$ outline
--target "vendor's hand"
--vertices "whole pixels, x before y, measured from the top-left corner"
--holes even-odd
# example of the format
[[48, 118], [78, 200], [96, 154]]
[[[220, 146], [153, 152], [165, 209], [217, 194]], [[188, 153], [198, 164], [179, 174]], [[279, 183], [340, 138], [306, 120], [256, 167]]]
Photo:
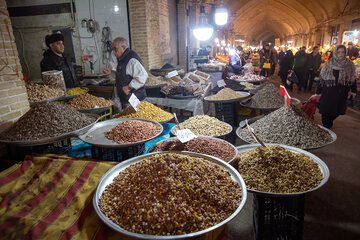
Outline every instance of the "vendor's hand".
[[103, 72], [104, 74], [109, 75], [110, 75], [112, 71], [111, 70], [110, 68], [106, 67], [104, 67]]
[[348, 94], [348, 98], [349, 100], [352, 96], [353, 100], [356, 96], [356, 93], [350, 91]]
[[130, 88], [129, 86], [125, 86], [122, 88], [124, 93], [127, 95], [129, 94], [131, 89]]

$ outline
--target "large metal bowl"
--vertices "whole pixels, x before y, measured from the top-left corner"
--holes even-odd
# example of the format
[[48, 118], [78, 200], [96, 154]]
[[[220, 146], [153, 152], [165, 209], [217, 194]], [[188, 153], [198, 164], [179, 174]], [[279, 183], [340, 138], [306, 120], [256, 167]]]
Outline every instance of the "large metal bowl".
[[40, 101], [33, 102], [29, 102], [30, 106], [33, 106], [37, 104], [42, 103], [49, 102], [58, 101], [62, 100], [65, 95], [63, 95], [53, 98], [48, 99]]
[[[163, 130], [163, 126], [159, 123], [151, 120], [146, 119], [134, 118], [120, 118], [118, 119], [113, 119], [100, 122], [94, 125], [88, 132], [84, 134], [79, 136], [81, 140], [87, 143], [98, 147], [113, 148], [124, 148], [141, 144], [157, 137], [161, 134]], [[105, 137], [105, 132], [110, 130], [118, 125], [118, 124], [128, 120], [138, 120], [147, 122], [151, 122], [160, 126], [159, 133], [150, 138], [141, 141], [124, 144], [120, 144], [109, 139]]]
[[78, 109], [77, 111], [84, 113], [100, 113], [110, 109], [113, 105], [114, 104], [104, 107], [95, 108], [89, 109]]
[[[320, 125], [317, 125], [321, 128], [327, 131], [331, 136], [333, 140], [325, 144], [317, 146], [305, 148], [302, 150], [312, 150], [324, 147], [331, 144], [336, 141], [337, 137], [337, 135], [332, 131], [331, 130]], [[236, 130], [236, 134], [239, 139], [247, 144], [252, 144], [252, 143], [247, 141], [240, 136], [240, 130], [241, 130], [245, 127], [239, 126]], [[275, 144], [279, 144], [277, 143], [272, 143]], [[250, 121], [249, 123], [251, 123]], [[241, 125], [241, 122], [240, 123]]]
[[237, 91], [235, 92], [241, 95], [241, 97], [236, 98], [232, 99], [220, 100], [212, 100], [208, 98], [212, 96], [208, 96], [203, 99], [211, 103], [224, 103], [237, 102], [239, 101], [247, 98], [250, 97], [250, 93], [249, 93], [245, 91]]
[[[80, 93], [72, 95], [66, 96], [66, 94], [60, 99], [58, 100], [62, 101], [66, 101], [71, 99], [79, 95], [84, 94], [89, 92], [89, 89], [85, 87], [80, 87], [85, 90], [87, 91]], [[70, 89], [67, 89], [68, 92]]]
[[8, 144], [21, 147], [32, 146], [36, 146], [49, 144], [54, 143], [63, 139], [69, 138], [72, 137], [76, 137], [85, 133], [99, 121], [99, 116], [94, 114], [86, 114], [92, 116], [93, 116], [97, 118], [94, 122], [80, 129], [72, 131], [73, 132], [64, 133], [62, 134], [57, 136], [44, 138], [36, 140], [22, 141], [9, 141], [1, 139], [0, 138], [0, 142], [7, 144]]
[[[287, 196], [294, 196], [303, 194], [314, 191], [318, 189], [324, 185], [328, 180], [330, 175], [330, 172], [326, 164], [319, 158], [313, 154], [304, 150], [297, 148], [285, 145], [279, 144], [264, 144], [267, 145], [277, 145], [281, 146], [290, 151], [297, 153], [302, 153], [309, 157], [316, 163], [317, 163], [320, 170], [323, 176], [323, 178], [319, 185], [312, 189], [303, 192], [291, 193], [283, 193], [265, 192], [252, 189], [246, 189], [250, 192], [257, 194], [276, 196], [282, 197]], [[250, 145], [246, 145], [238, 146], [238, 154], [244, 153], [257, 147], [262, 146], [259, 144], [248, 144]], [[238, 160], [236, 157], [235, 160], [228, 163], [231, 165], [237, 170], [238, 168]]]
[[116, 231], [129, 236], [141, 239], [177, 239], [193, 237], [201, 235], [214, 230], [220, 227], [228, 222], [238, 215], [241, 210], [246, 202], [247, 194], [245, 183], [243, 179], [239, 173], [232, 166], [225, 162], [219, 159], [212, 156], [202, 154], [187, 152], [174, 152], [176, 151], [170, 153], [176, 153], [193, 157], [200, 157], [214, 163], [228, 171], [232, 179], [240, 185], [241, 189], [241, 200], [239, 205], [237, 209], [228, 218], [221, 222], [209, 228], [196, 232], [187, 234], [166, 236], [150, 235], [135, 233], [126, 230], [110, 220], [105, 214], [103, 214], [99, 207], [99, 199], [101, 196], [107, 185], [111, 184], [116, 176], [122, 171], [131, 165], [136, 163], [151, 155], [157, 154], [168, 153], [170, 152], [159, 152], [147, 154], [132, 158], [126, 161], [120, 163], [109, 170], [103, 176], [99, 181], [96, 191], [93, 198], [93, 205], [96, 212], [102, 221], [107, 225]]
[[[225, 162], [230, 162], [234, 160], [238, 154], [238, 151], [236, 147], [232, 144], [222, 139], [217, 138], [213, 137], [203, 136], [199, 136], [199, 138], [209, 138], [215, 141], [220, 141], [224, 142], [229, 145], [233, 148], [235, 153], [233, 158], [230, 160]], [[170, 137], [172, 138], [165, 139], [158, 142], [153, 145], [148, 149], [147, 153], [151, 153], [155, 147], [157, 145], [161, 143], [161, 142], [168, 141], [173, 139], [177, 139], [177, 137]], [[183, 152], [189, 152], [187, 151], [180, 151]], [[225, 161], [224, 159], [223, 161]]]
[[[226, 125], [230, 128], [229, 132], [226, 133], [222, 135], [212, 136], [207, 136], [209, 137], [213, 137], [220, 138], [224, 137], [232, 132], [233, 128], [231, 125], [225, 122], [221, 122]], [[178, 125], [176, 125], [172, 127], [171, 131], [170, 131], [173, 136], [175, 136], [175, 127]]]

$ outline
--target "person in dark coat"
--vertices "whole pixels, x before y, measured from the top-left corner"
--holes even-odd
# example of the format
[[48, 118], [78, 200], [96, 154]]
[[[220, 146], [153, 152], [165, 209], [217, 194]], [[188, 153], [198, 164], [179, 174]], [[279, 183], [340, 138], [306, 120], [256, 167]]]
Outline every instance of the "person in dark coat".
[[59, 33], [53, 33], [55, 34], [45, 36], [45, 43], [49, 48], [43, 54], [43, 58], [40, 63], [40, 67], [42, 72], [54, 70], [62, 71], [65, 83], [66, 88], [73, 88], [81, 85], [76, 77], [75, 72], [72, 64], [70, 60], [67, 56], [64, 56], [64, 37]]
[[200, 49], [198, 53], [198, 56], [209, 56], [211, 52], [212, 48], [209, 44], [205, 49]]
[[315, 95], [320, 98], [318, 106], [322, 117], [323, 126], [330, 129], [333, 125], [333, 121], [340, 115], [344, 115], [347, 107], [346, 103], [348, 98], [356, 96], [355, 66], [352, 61], [346, 58], [346, 47], [343, 45], [337, 45], [333, 52], [333, 57], [326, 62], [323, 66], [320, 73], [320, 81]]
[[305, 91], [306, 85], [307, 65], [307, 62], [308, 56], [305, 51], [306, 47], [303, 47], [295, 54], [294, 71], [299, 81], [298, 86], [298, 93], [300, 93], [303, 87]]
[[315, 76], [319, 75], [318, 74], [318, 71], [320, 67], [321, 63], [321, 56], [319, 53], [319, 47], [315, 46], [313, 49], [313, 50], [308, 56], [308, 70], [306, 80], [305, 90], [307, 90], [310, 92], [311, 92]]
[[352, 42], [349, 42], [348, 45], [348, 51], [347, 56], [352, 60], [356, 59], [359, 55], [359, 49], [358, 51], [357, 47], [354, 46]]
[[246, 63], [245, 59], [242, 57], [242, 53], [243, 49], [241, 46], [237, 46], [235, 50], [235, 53], [230, 56], [229, 59], [229, 64], [227, 70], [229, 76], [230, 74], [230, 76], [235, 74], [236, 75], [240, 74], [243, 69], [243, 67]]
[[278, 74], [280, 77], [284, 86], [292, 91], [292, 84], [289, 86], [286, 81], [289, 71], [290, 70], [292, 69], [294, 61], [294, 56], [291, 50], [287, 50], [286, 54], [280, 62], [279, 64], [280, 66], [279, 72]]
[[273, 63], [273, 59], [272, 52], [269, 45], [270, 44], [266, 44], [262, 50], [260, 52], [260, 65], [261, 71], [260, 75], [262, 76], [269, 77], [270, 75], [270, 69], [263, 68], [264, 64], [264, 63], [268, 63], [272, 64]]
[[144, 86], [147, 79], [148, 75], [144, 67], [143, 67], [141, 58], [133, 51], [129, 47], [128, 43], [126, 39], [121, 37], [119, 37], [113, 40], [112, 46], [112, 50], [118, 61], [116, 68], [112, 69], [106, 67], [102, 70], [106, 74], [111, 74], [115, 73], [115, 85], [114, 100], [119, 99], [121, 103], [121, 106], [123, 109], [129, 105], [129, 100], [132, 94], [133, 94], [141, 101], [146, 98], [146, 92]]
[[282, 48], [278, 55], [278, 57], [279, 63], [285, 56], [286, 52], [285, 51], [284, 52]]
[[271, 49], [271, 58], [272, 56], [271, 63], [271, 73], [269, 74], [273, 75], [275, 72], [276, 65], [278, 61], [278, 55], [276, 49]]

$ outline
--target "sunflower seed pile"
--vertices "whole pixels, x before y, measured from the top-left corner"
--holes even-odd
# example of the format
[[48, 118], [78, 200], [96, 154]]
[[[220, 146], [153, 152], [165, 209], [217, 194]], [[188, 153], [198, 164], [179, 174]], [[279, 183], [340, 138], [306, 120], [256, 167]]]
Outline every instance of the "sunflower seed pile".
[[269, 82], [267, 82], [260, 85], [260, 87], [256, 89], [254, 93], [255, 93], [248, 104], [248, 106], [262, 108], [279, 108], [283, 106], [284, 106], [284, 97], [279, 95], [279, 88], [277, 87], [273, 84]]
[[[315, 148], [323, 146], [329, 143], [333, 140], [329, 132], [321, 128], [316, 124], [301, 110], [296, 107], [291, 105], [290, 107], [285, 106], [269, 114], [250, 125], [254, 130], [254, 132], [264, 143], [277, 143], [297, 147], [303, 149]], [[248, 132], [247, 128], [244, 128], [237, 132], [239, 136], [247, 142], [256, 143]]]
[[90, 116], [71, 109], [57, 102], [46, 102], [44, 103], [36, 104], [24, 115], [7, 130], [0, 134], [0, 139], [11, 141], [27, 141], [36, 140], [48, 137], [54, 137], [77, 130], [89, 125], [95, 121], [97, 117]]

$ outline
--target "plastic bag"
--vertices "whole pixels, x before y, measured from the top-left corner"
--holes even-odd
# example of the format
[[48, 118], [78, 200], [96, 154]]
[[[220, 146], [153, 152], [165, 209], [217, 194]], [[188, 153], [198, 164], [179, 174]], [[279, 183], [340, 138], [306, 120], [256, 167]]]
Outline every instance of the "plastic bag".
[[292, 71], [288, 74], [287, 78], [287, 82], [289, 81], [290, 83], [294, 83], [298, 84], [299, 82], [299, 81], [294, 71]]

